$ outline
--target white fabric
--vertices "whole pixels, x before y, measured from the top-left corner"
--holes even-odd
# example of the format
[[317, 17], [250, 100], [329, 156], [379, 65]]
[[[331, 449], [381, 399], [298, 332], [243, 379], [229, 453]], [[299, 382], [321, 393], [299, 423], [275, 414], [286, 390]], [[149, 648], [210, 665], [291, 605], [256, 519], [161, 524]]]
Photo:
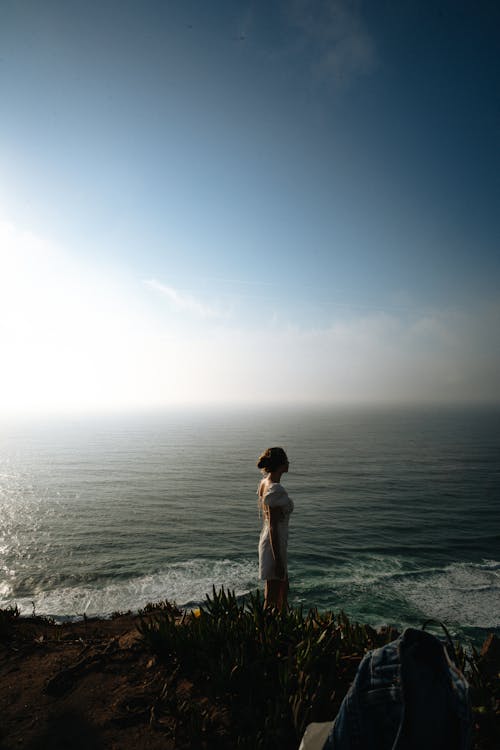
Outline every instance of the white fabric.
[[293, 501], [289, 497], [284, 487], [279, 483], [274, 483], [264, 478], [259, 489], [259, 494], [262, 512], [263, 524], [259, 542], [259, 576], [261, 580], [279, 579], [276, 573], [276, 567], [271, 545], [270, 526], [270, 508], [277, 508], [281, 511], [277, 526], [280, 548], [280, 558], [287, 578], [287, 552], [289, 519], [294, 507]]
[[323, 722], [319, 723], [313, 722], [307, 726], [298, 750], [322, 750], [328, 737], [330, 731], [333, 725], [333, 722]]

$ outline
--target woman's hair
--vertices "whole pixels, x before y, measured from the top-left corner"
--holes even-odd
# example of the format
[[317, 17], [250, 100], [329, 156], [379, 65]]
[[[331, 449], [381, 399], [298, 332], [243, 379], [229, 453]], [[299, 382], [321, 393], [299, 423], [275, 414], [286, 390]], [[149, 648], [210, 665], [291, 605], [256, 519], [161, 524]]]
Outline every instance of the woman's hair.
[[280, 466], [288, 462], [288, 458], [282, 447], [273, 447], [265, 450], [258, 459], [257, 467], [262, 470], [269, 473], [273, 471]]

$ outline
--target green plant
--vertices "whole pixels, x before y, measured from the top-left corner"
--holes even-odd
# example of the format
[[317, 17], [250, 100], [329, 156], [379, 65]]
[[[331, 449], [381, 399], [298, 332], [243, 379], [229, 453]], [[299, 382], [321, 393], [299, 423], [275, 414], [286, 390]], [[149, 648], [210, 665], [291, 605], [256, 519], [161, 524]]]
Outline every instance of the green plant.
[[167, 611], [172, 613], [177, 616], [181, 616], [182, 612], [177, 606], [175, 602], [171, 602], [167, 600], [163, 600], [156, 602], [150, 602], [146, 604], [144, 608], [138, 610], [138, 614], [142, 616], [143, 615], [148, 614], [157, 613], [161, 611]]
[[369, 633], [361, 627], [350, 623], [346, 615], [321, 614], [315, 609], [304, 615], [302, 609], [278, 611], [266, 607], [259, 593], [251, 594], [244, 600], [238, 599], [233, 592], [214, 589], [196, 614], [186, 613], [179, 617], [177, 612], [167, 607], [140, 623], [139, 630], [148, 647], [161, 659], [194, 682], [210, 699], [227, 708], [231, 716], [232, 740], [235, 747], [286, 747], [298, 742], [308, 721], [331, 719], [335, 698], [341, 685], [346, 689], [357, 663], [370, 643]]
[[[214, 589], [196, 612], [182, 612], [176, 607], [165, 602], [160, 610], [148, 610], [140, 621], [139, 630], [145, 643], [168, 667], [173, 681], [187, 679], [201, 697], [224, 713], [228, 720], [223, 723], [224, 738], [218, 734], [217, 746], [267, 750], [275, 747], [296, 748], [308, 722], [333, 719], [366, 651], [392, 640], [397, 634], [391, 627], [379, 633], [370, 627], [351, 622], [344, 612], [335, 614], [312, 609], [305, 613], [301, 608], [280, 611], [267, 608], [258, 592], [243, 599], [236, 597], [234, 592]], [[457, 643], [454, 648], [457, 663], [469, 680], [476, 728], [476, 750], [494, 747], [494, 727], [499, 695], [496, 675], [486, 669], [484, 661], [474, 649], [466, 650]], [[171, 683], [168, 694], [177, 729], [191, 746], [201, 746], [221, 730], [208, 708], [189, 714], [194, 699], [175, 698], [175, 686]]]
[[111, 614], [111, 618], [112, 620], [117, 619], [124, 616], [131, 615], [132, 611], [130, 609], [126, 611], [124, 610], [117, 610], [112, 612]]
[[0, 610], [0, 639], [6, 639], [11, 636], [13, 629], [14, 623], [20, 616], [20, 611], [17, 605], [15, 605]]

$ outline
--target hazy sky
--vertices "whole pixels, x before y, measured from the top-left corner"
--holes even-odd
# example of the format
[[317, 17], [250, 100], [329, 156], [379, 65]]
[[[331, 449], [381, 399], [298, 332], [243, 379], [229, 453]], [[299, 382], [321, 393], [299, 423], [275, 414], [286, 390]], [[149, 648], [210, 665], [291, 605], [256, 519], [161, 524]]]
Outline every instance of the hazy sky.
[[0, 409], [42, 412], [208, 402], [500, 402], [500, 110], [499, 89], [500, 7], [497, 2], [346, 1], [152, 1], [0, 0]]

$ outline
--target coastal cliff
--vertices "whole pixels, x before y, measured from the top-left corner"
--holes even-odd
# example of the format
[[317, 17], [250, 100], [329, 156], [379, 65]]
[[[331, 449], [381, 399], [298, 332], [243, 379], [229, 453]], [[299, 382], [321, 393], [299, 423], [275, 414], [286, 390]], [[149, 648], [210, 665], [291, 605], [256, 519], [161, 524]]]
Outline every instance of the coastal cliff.
[[[366, 650], [391, 640], [396, 634], [391, 628], [380, 631], [349, 622], [347, 616], [296, 611], [275, 614], [265, 610], [257, 595], [244, 605], [229, 593], [214, 591], [199, 611], [183, 612], [167, 602], [146, 607], [140, 614], [117, 614], [110, 619], [89, 619], [59, 625], [44, 617], [20, 617], [17, 610], [0, 610], [0, 749], [25, 748], [29, 750], [80, 748], [127, 750], [131, 748], [201, 748], [266, 747], [295, 748], [307, 722], [332, 720]], [[474, 750], [492, 750], [499, 746], [499, 640], [492, 634], [479, 652], [456, 648], [470, 682], [474, 716]]]

